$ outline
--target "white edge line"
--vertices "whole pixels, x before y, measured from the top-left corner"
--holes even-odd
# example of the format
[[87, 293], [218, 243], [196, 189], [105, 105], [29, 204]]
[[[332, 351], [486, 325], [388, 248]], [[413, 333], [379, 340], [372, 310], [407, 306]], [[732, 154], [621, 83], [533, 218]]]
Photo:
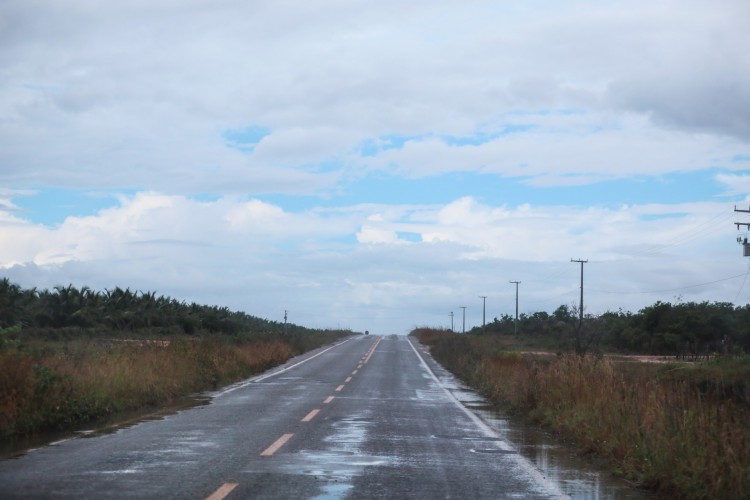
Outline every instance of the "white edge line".
[[290, 366], [274, 372], [261, 375], [254, 377], [230, 387], [212, 396], [216, 398], [245, 387], [251, 384], [256, 383], [277, 375], [281, 374], [313, 359], [353, 339], [355, 337], [351, 337], [330, 347], [325, 349], [314, 355], [304, 359]]
[[[407, 341], [419, 360], [422, 366], [436, 383], [442, 388], [452, 402], [457, 406], [482, 430], [486, 437], [497, 438], [505, 451], [516, 451], [479, 417], [466, 407], [442, 384], [433, 371], [425, 361], [414, 346], [410, 339], [407, 336]], [[528, 468], [531, 475], [537, 480], [539, 484], [546, 486], [550, 494], [559, 498], [570, 498], [568, 495], [561, 491], [556, 483], [548, 479], [525, 457], [516, 452], [515, 456], [520, 464]]]

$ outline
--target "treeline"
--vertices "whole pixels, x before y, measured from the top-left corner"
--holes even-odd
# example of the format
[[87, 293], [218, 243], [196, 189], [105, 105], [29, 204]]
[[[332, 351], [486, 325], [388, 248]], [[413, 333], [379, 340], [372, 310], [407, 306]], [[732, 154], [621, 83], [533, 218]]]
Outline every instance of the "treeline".
[[596, 350], [657, 355], [700, 356], [715, 353], [750, 352], [750, 305], [738, 306], [724, 302], [695, 302], [673, 303], [657, 301], [635, 313], [620, 310], [599, 315], [586, 315], [580, 324], [578, 311], [574, 307], [560, 306], [553, 313], [541, 312], [519, 315], [517, 326], [514, 317], [506, 314], [487, 324], [484, 330], [480, 327], [473, 328], [469, 334], [512, 335], [517, 330], [519, 336], [544, 338], [561, 348], [583, 348], [587, 350]]
[[110, 419], [115, 423], [124, 413], [145, 412], [196, 393], [226, 385], [285, 362], [292, 357], [338, 340], [352, 333], [348, 330], [320, 330], [258, 318], [223, 307], [190, 304], [153, 293], [117, 288], [100, 292], [87, 287], [59, 286], [51, 290], [24, 289], [6, 279], [0, 279], [0, 458], [5, 444], [14, 447], [19, 439], [51, 431], [71, 431], [85, 425], [101, 425]]
[[61, 331], [74, 333], [78, 330], [101, 333], [109, 331], [134, 332], [141, 330], [163, 334], [193, 334], [203, 332], [236, 335], [246, 332], [259, 333], [302, 333], [319, 331], [295, 325], [272, 321], [229, 310], [225, 307], [210, 306], [184, 302], [152, 292], [133, 291], [117, 287], [112, 290], [98, 291], [86, 287], [58, 286], [51, 290], [24, 289], [5, 278], [0, 281], [0, 330], [16, 330]]

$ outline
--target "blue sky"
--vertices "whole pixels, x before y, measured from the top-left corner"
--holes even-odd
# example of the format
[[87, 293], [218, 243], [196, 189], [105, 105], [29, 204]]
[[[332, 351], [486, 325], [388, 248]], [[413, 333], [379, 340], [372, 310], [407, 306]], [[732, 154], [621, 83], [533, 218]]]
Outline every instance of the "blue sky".
[[93, 5], [83, 0], [65, 3], [10, 1], [0, 4], [0, 17], [15, 29], [0, 31], [0, 265], [3, 275], [29, 288], [68, 285], [146, 290], [280, 320], [287, 309], [291, 321], [314, 327], [341, 327], [402, 335], [417, 325], [444, 326], [467, 305], [467, 328], [481, 322], [481, 296], [486, 296], [488, 318], [514, 312], [514, 280], [520, 280], [521, 312], [549, 311], [578, 301], [579, 267], [569, 259], [588, 259], [586, 311], [637, 310], [658, 300], [727, 301], [745, 305], [750, 299], [749, 261], [741, 255], [734, 222], [750, 220], [733, 207], [750, 207], [750, 68], [747, 3], [741, 0], [629, 2], [418, 2], [402, 3], [329, 0], [312, 4], [292, 1], [260, 6], [237, 0], [217, 4], [200, 0], [155, 6], [144, 0]]
[[[544, 200], [545, 205], [575, 205], [592, 204], [613, 208], [634, 204], [666, 203], [670, 204], [696, 202], [707, 200], [733, 200], [737, 197], [726, 197], [725, 188], [717, 179], [718, 174], [731, 172], [710, 168], [704, 170], [681, 173], [672, 173], [653, 177], [643, 176], [575, 186], [551, 186], [539, 188], [527, 185], [524, 178], [499, 178], [493, 175], [469, 172], [451, 173], [424, 179], [406, 179], [395, 176], [375, 174], [355, 181], [342, 182], [335, 197], [271, 194], [256, 196], [261, 200], [284, 207], [287, 211], [298, 212], [320, 207], [331, 207], [361, 203], [376, 204], [387, 198], [390, 203], [427, 205], [434, 204], [446, 204], [462, 196], [472, 196], [482, 202], [495, 205], [520, 205], [534, 199]], [[118, 206], [118, 196], [132, 196], [135, 191], [126, 189], [108, 191], [41, 187], [30, 189], [34, 193], [15, 199], [20, 215], [31, 222], [53, 227], [62, 224], [67, 217], [93, 216], [103, 209]], [[191, 198], [204, 201], [217, 199], [221, 194], [192, 193]]]
[[78, 217], [94, 215], [103, 209], [117, 205], [117, 192], [92, 191], [77, 189], [39, 187], [35, 189], [31, 188], [32, 193], [15, 200], [19, 215], [33, 223], [54, 227], [62, 224], [67, 217], [71, 216]]

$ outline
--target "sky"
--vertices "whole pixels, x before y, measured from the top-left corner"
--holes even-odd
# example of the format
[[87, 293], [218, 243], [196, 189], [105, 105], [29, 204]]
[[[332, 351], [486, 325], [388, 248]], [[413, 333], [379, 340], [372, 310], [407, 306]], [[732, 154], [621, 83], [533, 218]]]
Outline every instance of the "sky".
[[264, 318], [318, 328], [346, 328], [380, 334], [404, 334], [418, 326], [466, 329], [514, 312], [517, 285], [520, 314], [577, 306], [584, 269], [584, 312], [637, 311], [657, 301], [750, 303], [750, 264], [736, 238], [745, 238], [750, 207], [750, 4], [746, 0], [510, 1], [380, 1], [112, 0], [4, 0], [0, 2], [0, 275], [29, 289], [71, 284], [103, 290], [118, 286], [241, 311]]

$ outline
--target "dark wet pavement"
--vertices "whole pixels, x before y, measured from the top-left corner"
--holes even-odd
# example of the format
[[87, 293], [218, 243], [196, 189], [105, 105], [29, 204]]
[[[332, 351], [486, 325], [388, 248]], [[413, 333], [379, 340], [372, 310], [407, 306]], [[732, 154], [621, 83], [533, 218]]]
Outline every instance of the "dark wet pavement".
[[482, 407], [487, 403], [460, 384], [411, 339], [395, 336], [355, 338], [290, 361], [285, 366], [215, 393], [208, 404], [138, 423], [43, 447], [18, 458], [0, 461], [0, 498], [204, 498], [219, 492], [231, 498], [424, 498], [644, 498], [641, 493], [574, 458], [569, 451], [535, 429], [516, 424]]

